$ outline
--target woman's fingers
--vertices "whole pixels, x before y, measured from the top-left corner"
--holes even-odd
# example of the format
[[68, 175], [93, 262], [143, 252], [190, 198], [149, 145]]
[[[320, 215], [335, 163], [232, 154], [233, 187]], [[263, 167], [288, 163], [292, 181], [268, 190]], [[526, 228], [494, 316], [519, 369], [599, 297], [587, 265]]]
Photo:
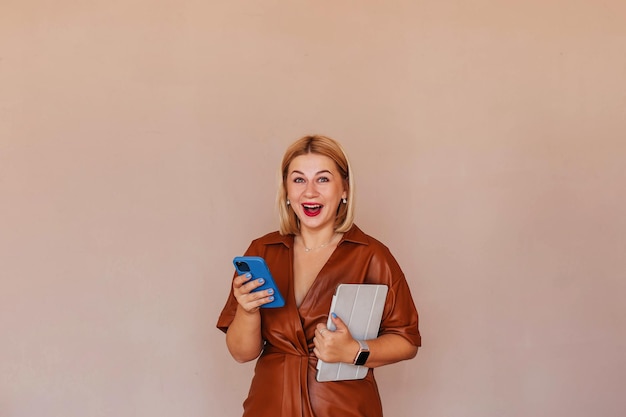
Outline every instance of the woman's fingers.
[[[327, 328], [326, 324], [318, 323], [316, 326], [315, 335], [313, 339], [314, 348], [313, 351], [317, 358], [329, 363], [346, 361], [351, 354], [355, 341], [348, 331], [338, 328], [333, 331]], [[337, 324], [337, 320], [333, 321]]]
[[238, 276], [233, 279], [233, 290], [235, 297], [239, 303], [245, 310], [250, 312], [254, 311], [263, 305], [271, 302], [274, 300], [273, 293], [274, 293], [273, 289], [269, 289], [260, 291], [253, 291], [258, 287], [262, 286], [265, 282], [263, 278], [252, 280], [250, 274], [246, 274]]
[[237, 276], [233, 279], [233, 287], [234, 289], [238, 289], [251, 280], [252, 275], [249, 273], [246, 274]]
[[251, 292], [255, 289], [264, 284], [264, 279], [262, 278], [252, 280], [250, 274], [244, 274], [246, 275], [241, 275], [234, 278], [233, 283], [233, 289], [241, 294], [246, 294]]

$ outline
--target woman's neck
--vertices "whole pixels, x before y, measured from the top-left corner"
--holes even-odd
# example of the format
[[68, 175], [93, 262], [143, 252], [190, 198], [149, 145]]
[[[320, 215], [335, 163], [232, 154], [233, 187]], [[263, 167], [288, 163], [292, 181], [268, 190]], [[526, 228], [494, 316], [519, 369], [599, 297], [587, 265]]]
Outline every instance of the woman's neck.
[[327, 228], [322, 230], [311, 230], [305, 229], [301, 230], [299, 237], [300, 242], [304, 248], [306, 252], [322, 249], [332, 244], [336, 239], [337, 234], [333, 228]]

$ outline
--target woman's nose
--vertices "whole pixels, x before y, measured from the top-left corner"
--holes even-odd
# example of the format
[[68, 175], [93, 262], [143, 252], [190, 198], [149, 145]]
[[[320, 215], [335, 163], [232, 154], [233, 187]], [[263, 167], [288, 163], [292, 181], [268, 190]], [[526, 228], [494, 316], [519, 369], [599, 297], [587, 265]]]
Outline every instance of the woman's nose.
[[308, 182], [305, 190], [305, 194], [308, 196], [312, 196], [317, 195], [317, 191], [316, 184], [313, 182]]

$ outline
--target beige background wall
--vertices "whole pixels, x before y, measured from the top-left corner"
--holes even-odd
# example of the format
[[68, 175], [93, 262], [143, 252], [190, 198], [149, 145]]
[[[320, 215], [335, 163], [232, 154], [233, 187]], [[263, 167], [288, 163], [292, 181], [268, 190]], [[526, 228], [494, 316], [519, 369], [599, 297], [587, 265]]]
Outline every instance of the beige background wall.
[[387, 416], [470, 417], [622, 416], [625, 409], [626, 345], [626, 215], [626, 4], [622, 1], [286, 1], [126, 0], [122, 1], [2, 0], [0, 7], [0, 417], [181, 416], [238, 416], [252, 373], [252, 365], [237, 365], [226, 352], [223, 335], [213, 327], [229, 289], [232, 257], [244, 251], [251, 239], [276, 227], [274, 204], [276, 167], [286, 145], [305, 133], [320, 132], [341, 140], [352, 157], [358, 181], [358, 225], [390, 246], [405, 270], [420, 312], [424, 345], [415, 360], [377, 370]]

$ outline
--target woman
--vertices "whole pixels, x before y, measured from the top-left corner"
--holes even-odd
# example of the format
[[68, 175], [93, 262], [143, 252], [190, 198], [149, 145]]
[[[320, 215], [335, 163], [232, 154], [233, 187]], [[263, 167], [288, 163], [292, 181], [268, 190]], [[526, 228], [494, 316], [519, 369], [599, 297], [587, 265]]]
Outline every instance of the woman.
[[[280, 226], [278, 230], [253, 241], [245, 255], [264, 257], [287, 304], [282, 308], [263, 309], [259, 307], [273, 300], [271, 291], [251, 291], [262, 284], [243, 275], [233, 277], [231, 293], [216, 325], [226, 333], [226, 343], [231, 354], [239, 363], [258, 359], [248, 397], [244, 403], [244, 417], [382, 417], [382, 407], [372, 368], [412, 358], [416, 355], [421, 340], [418, 328], [418, 315], [405, 278], [395, 259], [384, 245], [364, 233], [354, 223], [354, 178], [346, 154], [337, 142], [325, 136], [306, 136], [292, 144], [284, 155], [281, 168], [282, 180], [278, 195]], [[332, 296], [339, 283], [386, 284], [389, 288], [378, 338], [365, 341], [370, 353], [364, 366], [371, 368], [363, 380], [316, 382], [316, 361], [353, 363], [364, 343], [354, 339], [340, 317], [331, 317], [337, 329], [331, 332], [326, 327]]]

